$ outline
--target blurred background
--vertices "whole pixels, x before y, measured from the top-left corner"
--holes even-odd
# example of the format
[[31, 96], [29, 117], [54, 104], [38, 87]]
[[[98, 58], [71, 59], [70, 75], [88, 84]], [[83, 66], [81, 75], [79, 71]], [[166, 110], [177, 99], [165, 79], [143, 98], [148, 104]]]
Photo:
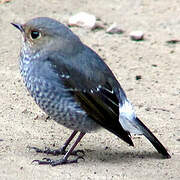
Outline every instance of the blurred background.
[[[24, 0], [0, 0], [0, 112], [0, 179], [95, 179], [180, 179], [179, 171], [180, 163], [180, 79], [180, 18], [179, 14], [180, 10], [179, 1], [175, 0], [170, 1], [156, 0], [149, 1], [145, 0], [136, 0], [132, 1], [120, 0], [97, 0], [81, 0], [77, 1], [69, 0], [42, 0], [36, 1]], [[105, 130], [101, 130], [93, 134], [87, 134], [83, 139], [77, 149], [85, 149], [85, 161], [70, 165], [53, 167], [47, 166], [39, 166], [31, 162], [35, 159], [40, 159], [50, 156], [43, 154], [38, 154], [28, 150], [27, 146], [35, 146], [43, 149], [44, 147], [56, 148], [60, 147], [71, 133], [71, 131], [57, 124], [46, 116], [34, 102], [28, 94], [23, 84], [19, 71], [19, 63], [18, 59], [21, 43], [21, 38], [20, 33], [9, 23], [13, 22], [24, 23], [28, 20], [35, 17], [44, 16], [53, 18], [67, 25], [69, 24], [69, 19], [80, 12], [85, 12], [95, 16], [98, 25], [94, 28], [71, 26], [71, 30], [77, 34], [82, 41], [98, 53], [111, 68], [122, 86], [133, 105], [139, 118], [145, 123], [165, 146], [173, 157], [167, 160], [163, 160], [148, 141], [144, 137], [138, 136], [133, 136], [134, 148], [128, 146], [112, 134]], [[132, 39], [130, 33], [139, 31], [143, 34], [143, 38], [137, 41]], [[114, 25], [118, 29], [122, 31], [116, 32], [107, 32], [108, 28]]]

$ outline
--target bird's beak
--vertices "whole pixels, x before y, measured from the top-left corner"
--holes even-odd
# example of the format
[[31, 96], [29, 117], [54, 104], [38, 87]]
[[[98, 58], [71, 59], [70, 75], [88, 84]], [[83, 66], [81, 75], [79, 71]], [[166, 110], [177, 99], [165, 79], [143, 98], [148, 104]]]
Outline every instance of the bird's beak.
[[22, 32], [24, 32], [23, 26], [21, 24], [11, 23], [11, 24]]

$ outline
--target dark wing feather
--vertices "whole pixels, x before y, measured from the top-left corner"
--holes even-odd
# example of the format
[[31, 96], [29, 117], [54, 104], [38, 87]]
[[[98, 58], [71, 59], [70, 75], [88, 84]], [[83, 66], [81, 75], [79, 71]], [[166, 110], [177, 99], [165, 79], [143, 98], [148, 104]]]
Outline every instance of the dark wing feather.
[[51, 57], [47, 58], [58, 75], [59, 74], [61, 80], [67, 88], [75, 98], [76, 100], [87, 113], [90, 117], [103, 127], [110, 131], [129, 144], [133, 146], [133, 143], [128, 132], [124, 130], [119, 122], [119, 101], [117, 93], [119, 93], [117, 89], [121, 89], [119, 84], [115, 78], [111, 71], [103, 61], [92, 51], [88, 57], [87, 53], [84, 58], [91, 57], [90, 61], [83, 60], [83, 55], [82, 53], [79, 58], [77, 56], [75, 60], [69, 60], [62, 56]]
[[[89, 92], [75, 91], [73, 93], [76, 98], [81, 104], [82, 108], [88, 113], [90, 117], [96, 121], [100, 125], [116, 135], [123, 140], [129, 144], [133, 146], [133, 144], [128, 132], [124, 131], [124, 130], [120, 124], [118, 118], [119, 120], [119, 114], [117, 113], [118, 109], [118, 105], [116, 105], [117, 107], [115, 108], [114, 104], [115, 103], [108, 99], [111, 97], [103, 96], [104, 95], [100, 92]], [[113, 106], [108, 106], [111, 104]]]

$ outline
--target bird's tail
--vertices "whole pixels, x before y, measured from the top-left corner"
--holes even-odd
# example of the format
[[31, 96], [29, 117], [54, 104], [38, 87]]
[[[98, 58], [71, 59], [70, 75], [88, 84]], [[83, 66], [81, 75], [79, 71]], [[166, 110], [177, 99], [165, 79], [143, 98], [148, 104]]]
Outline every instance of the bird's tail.
[[136, 117], [136, 125], [137, 123], [140, 130], [141, 128], [141, 131], [145, 137], [149, 140], [159, 153], [161, 154], [166, 158], [171, 158], [171, 157], [165, 148], [160, 142], [147, 127], [139, 120], [140, 119]]

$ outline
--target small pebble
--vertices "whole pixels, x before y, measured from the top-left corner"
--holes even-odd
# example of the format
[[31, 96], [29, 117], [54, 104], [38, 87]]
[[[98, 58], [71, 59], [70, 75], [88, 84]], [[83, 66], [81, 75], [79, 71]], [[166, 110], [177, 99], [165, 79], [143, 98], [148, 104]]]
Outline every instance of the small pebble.
[[180, 43], [180, 40], [178, 39], [174, 39], [166, 41], [166, 43], [171, 44], [173, 44]]
[[7, 3], [8, 3], [12, 0], [0, 0], [0, 4]]
[[157, 65], [156, 64], [152, 64], [152, 67], [157, 67]]
[[136, 80], [138, 80], [142, 79], [142, 76], [140, 75], [136, 75]]
[[149, 111], [152, 110], [148, 107], [144, 109], [147, 111]]
[[144, 38], [144, 33], [141, 31], [132, 31], [130, 34], [130, 38], [133, 40], [137, 41], [145, 39]]
[[116, 34], [120, 34], [124, 32], [119, 26], [118, 27], [116, 23], [113, 23], [106, 31], [106, 33], [113, 34], [118, 33]]
[[81, 12], [79, 13], [78, 13], [70, 17], [68, 21], [68, 25], [71, 26], [86, 27], [84, 28], [94, 29], [94, 28], [96, 25], [96, 17], [94, 15], [86, 13], [87, 12]]

